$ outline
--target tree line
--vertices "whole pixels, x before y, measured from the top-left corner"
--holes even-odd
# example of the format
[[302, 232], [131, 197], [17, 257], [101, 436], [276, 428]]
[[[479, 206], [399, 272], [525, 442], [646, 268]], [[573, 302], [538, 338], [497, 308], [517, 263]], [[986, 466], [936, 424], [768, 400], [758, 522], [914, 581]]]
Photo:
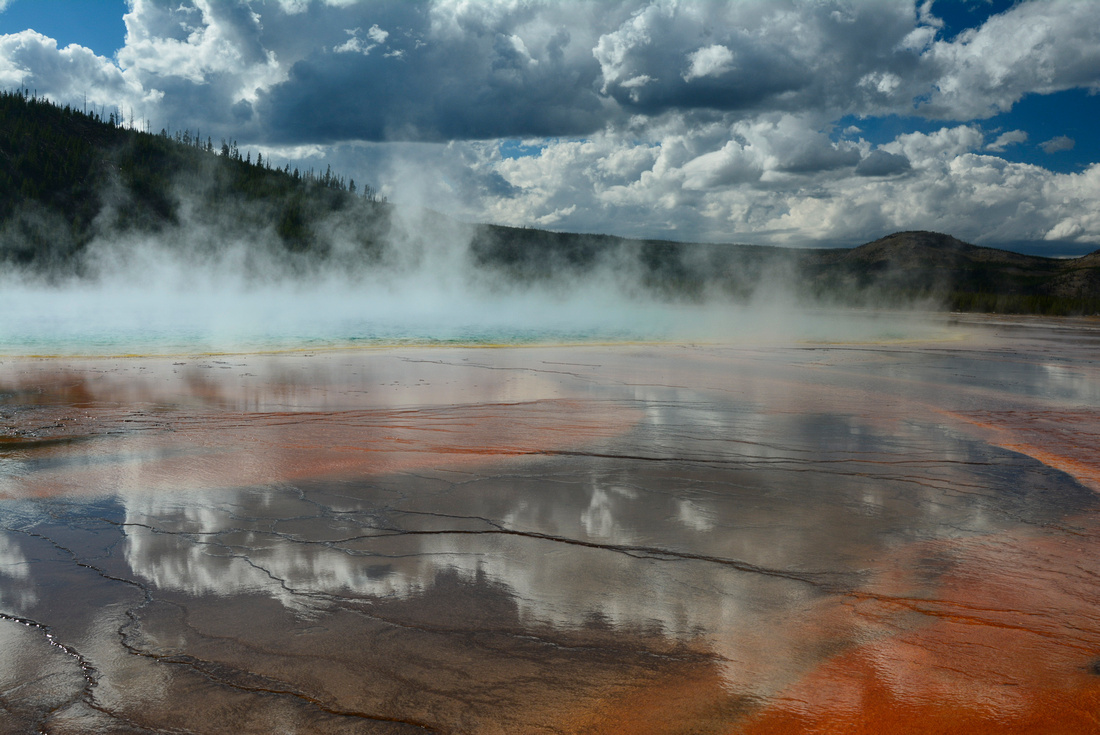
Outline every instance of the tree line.
[[261, 152], [243, 151], [235, 140], [223, 140], [218, 147], [199, 131], [162, 129], [158, 134], [138, 129], [119, 113], [57, 104], [24, 88], [0, 92], [0, 259], [29, 263], [64, 259], [78, 253], [95, 235], [135, 229], [152, 231], [180, 223], [185, 200], [219, 221], [236, 221], [240, 229], [255, 233], [272, 226], [286, 248], [302, 252], [317, 246], [317, 225], [327, 212], [354, 211], [360, 220], [378, 219], [387, 202], [374, 188], [336, 174], [329, 165], [322, 171], [275, 166]]

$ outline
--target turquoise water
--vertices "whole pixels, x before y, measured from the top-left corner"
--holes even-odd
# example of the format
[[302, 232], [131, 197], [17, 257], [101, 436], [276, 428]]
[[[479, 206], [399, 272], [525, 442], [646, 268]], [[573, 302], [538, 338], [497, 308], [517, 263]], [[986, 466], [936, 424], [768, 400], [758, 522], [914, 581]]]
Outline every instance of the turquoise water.
[[931, 337], [943, 323], [928, 314], [796, 309], [783, 304], [732, 305], [728, 303], [692, 304], [661, 303], [593, 292], [566, 294], [516, 294], [494, 297], [474, 297], [468, 293], [435, 289], [398, 293], [341, 287], [171, 290], [139, 287], [0, 288], [0, 355], [171, 354], [201, 352], [238, 352], [416, 344], [453, 344], [476, 345], [654, 341], [696, 341], [785, 340], [818, 341], [882, 340]]
[[169, 354], [195, 352], [246, 352], [397, 345], [479, 345], [649, 341], [667, 337], [667, 333], [641, 330], [543, 326], [462, 324], [448, 325], [419, 322], [378, 322], [366, 320], [323, 324], [307, 330], [272, 325], [265, 329], [239, 330], [214, 330], [182, 325], [167, 329], [158, 324], [142, 328], [121, 328], [117, 326], [26, 323], [20, 328], [3, 330], [0, 334], [0, 354], [23, 355]]
[[239, 352], [412, 344], [523, 344], [653, 340], [666, 339], [700, 317], [681, 308], [635, 305], [631, 308], [565, 301], [536, 303], [528, 299], [443, 303], [361, 298], [342, 294], [306, 293], [268, 293], [220, 294], [191, 299], [152, 293], [113, 295], [97, 292], [54, 290], [0, 295], [0, 355], [34, 355], [167, 354], [194, 352]]

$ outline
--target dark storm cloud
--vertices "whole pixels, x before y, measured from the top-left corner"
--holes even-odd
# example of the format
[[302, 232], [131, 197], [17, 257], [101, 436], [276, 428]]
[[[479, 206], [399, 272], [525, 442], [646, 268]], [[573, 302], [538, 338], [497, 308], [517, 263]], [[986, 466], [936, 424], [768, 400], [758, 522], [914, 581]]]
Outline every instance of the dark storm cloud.
[[533, 70], [495, 39], [480, 48], [465, 48], [413, 49], [398, 58], [375, 55], [320, 54], [294, 64], [287, 80], [261, 95], [257, 108], [263, 118], [266, 137], [273, 142], [357, 140], [430, 140], [582, 135], [601, 128], [605, 121], [602, 104], [592, 88], [594, 73], [573, 73], [550, 64]]
[[829, 147], [822, 146], [807, 150], [794, 152], [784, 159], [777, 168], [783, 172], [806, 174], [854, 166], [860, 163], [860, 156], [858, 150]]
[[858, 176], [869, 177], [881, 177], [894, 175], [909, 170], [911, 166], [910, 162], [906, 156], [901, 154], [895, 154], [882, 150], [874, 150], [855, 167], [855, 172]]
[[[289, 68], [285, 79], [261, 91], [255, 107], [263, 126], [254, 132], [272, 143], [404, 140], [488, 139], [504, 137], [560, 137], [586, 135], [634, 115], [709, 110], [747, 115], [775, 110], [887, 110], [911, 99], [919, 53], [904, 46], [916, 20], [912, 9], [901, 3], [827, 1], [813, 4], [748, 0], [744, 2], [508, 4], [500, 3], [372, 3], [333, 7], [313, 3], [308, 13], [293, 14], [264, 8], [264, 38]], [[372, 26], [386, 34], [384, 42], [370, 43], [364, 35]], [[304, 34], [314, 40], [307, 49], [293, 41]]]
[[594, 52], [601, 65], [604, 91], [624, 107], [652, 114], [670, 109], [700, 108], [743, 112], [871, 107], [891, 103], [901, 84], [879, 89], [871, 72], [892, 78], [912, 77], [919, 55], [904, 45], [908, 34], [913, 32], [915, 17], [911, 6], [901, 3], [839, 2], [827, 1], [818, 3], [772, 2], [653, 4], [602, 36]]
[[[395, 4], [380, 13], [375, 6], [330, 9], [328, 27], [343, 28], [335, 43], [316, 48], [290, 68], [288, 78], [265, 91], [256, 104], [267, 140], [274, 142], [361, 140], [440, 140], [508, 137], [585, 135], [606, 124], [608, 104], [597, 94], [599, 68], [587, 48], [566, 50], [575, 41], [569, 29], [540, 22], [534, 13], [432, 15], [427, 5]], [[350, 33], [371, 27], [386, 40], [361, 50], [341, 50]]]

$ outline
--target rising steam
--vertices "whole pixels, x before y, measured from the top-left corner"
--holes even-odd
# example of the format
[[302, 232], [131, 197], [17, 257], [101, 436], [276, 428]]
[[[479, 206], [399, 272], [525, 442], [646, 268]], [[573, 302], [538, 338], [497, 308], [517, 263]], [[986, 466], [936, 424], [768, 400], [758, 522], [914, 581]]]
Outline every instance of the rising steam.
[[[521, 231], [493, 233], [496, 251], [485, 251], [486, 228], [460, 223], [427, 210], [387, 206], [326, 213], [314, 218], [311, 247], [297, 252], [283, 247], [273, 220], [264, 225], [255, 211], [218, 210], [217, 217], [180, 193], [180, 218], [170, 226], [143, 229], [113, 227], [112, 204], [104, 209], [97, 234], [72, 263], [46, 269], [13, 268], [0, 279], [0, 339], [7, 354], [51, 354], [232, 351], [369, 344], [440, 342], [477, 343], [613, 340], [874, 339], [904, 336], [928, 325], [912, 317], [884, 319], [826, 310], [799, 294], [785, 262], [762, 267], [726, 261], [722, 267], [743, 275], [737, 298], [709, 283], [684, 291], [684, 280], [714, 265], [679, 256], [671, 275], [646, 265], [648, 254], [604, 238], [571, 241], [581, 252], [542, 249]], [[502, 260], [500, 248], [517, 251]]]

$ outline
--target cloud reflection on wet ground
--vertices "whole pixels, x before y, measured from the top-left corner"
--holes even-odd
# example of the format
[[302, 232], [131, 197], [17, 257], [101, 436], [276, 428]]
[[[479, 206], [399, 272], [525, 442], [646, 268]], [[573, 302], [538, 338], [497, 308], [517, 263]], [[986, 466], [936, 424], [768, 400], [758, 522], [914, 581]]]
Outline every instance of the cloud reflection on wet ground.
[[0, 651], [0, 731], [389, 732], [731, 732], [1090, 731], [1100, 708], [1100, 554], [1095, 453], [1100, 382], [1095, 350], [1079, 333], [993, 326], [958, 326], [960, 340], [872, 345], [641, 345], [508, 349], [410, 349], [216, 357], [6, 361], [0, 368]]

